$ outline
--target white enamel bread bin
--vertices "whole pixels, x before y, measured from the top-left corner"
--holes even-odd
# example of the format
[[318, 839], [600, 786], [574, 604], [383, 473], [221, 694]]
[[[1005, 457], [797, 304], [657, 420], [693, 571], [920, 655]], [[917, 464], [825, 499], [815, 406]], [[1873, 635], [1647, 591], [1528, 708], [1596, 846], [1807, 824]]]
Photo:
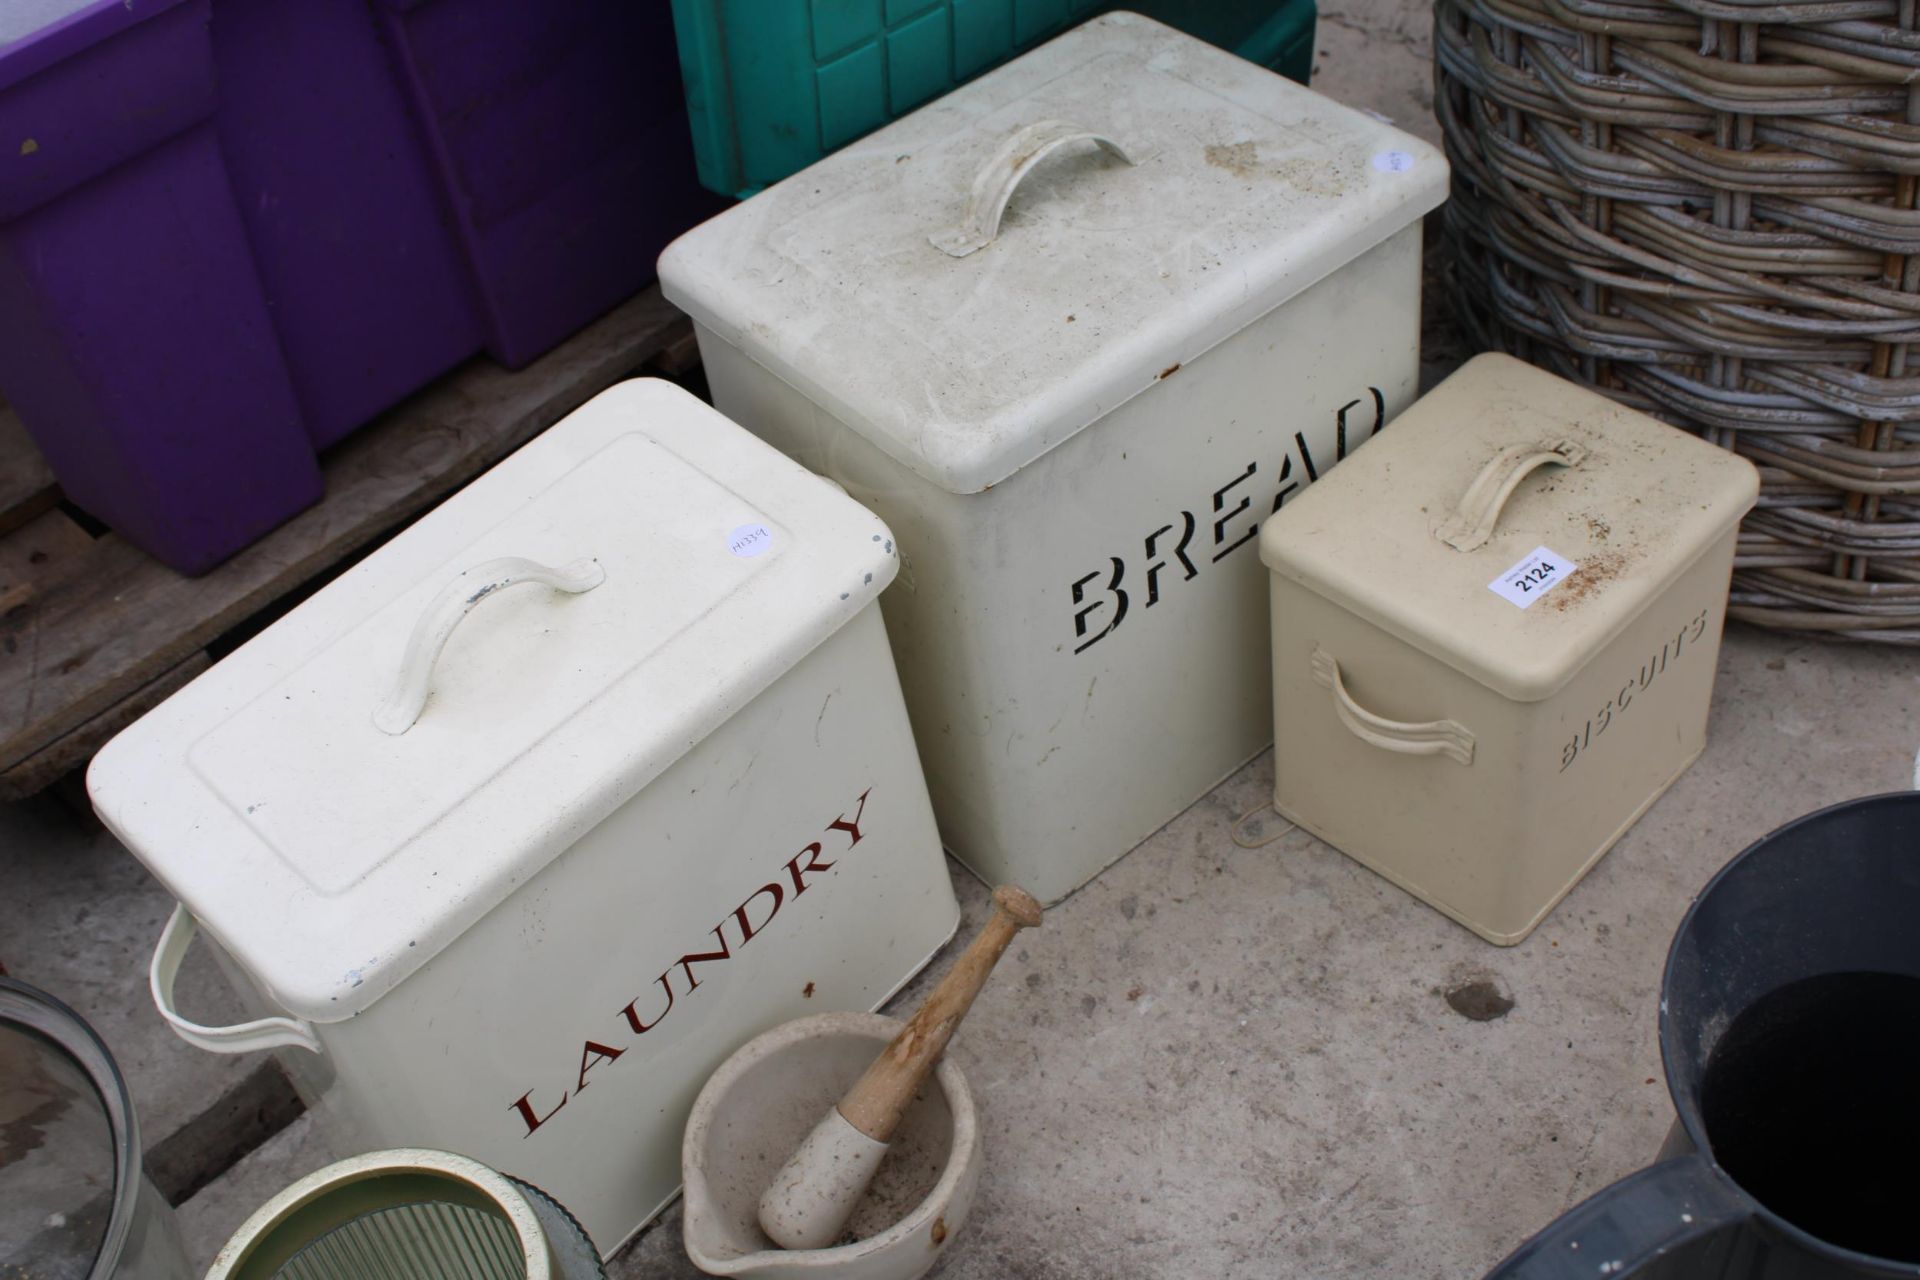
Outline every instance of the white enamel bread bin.
[[1445, 198], [1447, 165], [1432, 147], [1251, 64], [1133, 14], [1100, 17], [860, 141], [683, 236], [660, 260], [662, 289], [692, 315], [717, 406], [879, 512], [902, 538], [903, 571], [884, 604], [945, 841], [987, 882], [1015, 881], [1052, 903], [1117, 859], [1267, 744], [1267, 631], [1255, 542], [1261, 522], [1413, 399], [1417, 375], [1421, 216]]
[[1285, 816], [1493, 942], [1519, 943], [1703, 749], [1738, 523], [1757, 498], [1758, 474], [1748, 461], [1505, 355], [1487, 354], [1468, 363], [1262, 532], [1261, 556], [1272, 572], [1275, 807]]
[[[951, 936], [959, 917], [875, 599], [897, 568], [891, 532], [857, 504], [667, 382], [631, 381], [605, 392], [493, 469], [121, 734], [93, 762], [88, 784], [100, 818], [182, 902], [153, 957], [154, 999], [183, 1038], [219, 1053], [281, 1046], [300, 1080], [326, 1082], [320, 1109], [346, 1149], [422, 1146], [454, 1151], [531, 1181], [567, 1205], [604, 1251], [616, 1249], [678, 1189], [680, 1130], [707, 1074], [752, 1036], [799, 1014], [877, 1007]], [[197, 1027], [172, 1006], [173, 977], [198, 927], [220, 945], [263, 1017], [242, 1027]]]

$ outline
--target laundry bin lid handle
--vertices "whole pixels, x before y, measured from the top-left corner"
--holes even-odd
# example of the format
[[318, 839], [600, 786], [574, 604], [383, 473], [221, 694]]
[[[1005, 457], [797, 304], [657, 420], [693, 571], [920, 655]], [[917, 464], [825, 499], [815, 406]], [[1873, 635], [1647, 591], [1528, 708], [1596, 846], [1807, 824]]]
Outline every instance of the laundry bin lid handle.
[[428, 698], [433, 667], [457, 625], [483, 601], [509, 587], [528, 582], [546, 585], [566, 595], [590, 591], [605, 580], [605, 572], [596, 559], [583, 558], [556, 567], [517, 556], [493, 559], [461, 572], [429, 603], [410, 634], [392, 691], [373, 713], [374, 724], [382, 731], [393, 736], [406, 733], [420, 717]]

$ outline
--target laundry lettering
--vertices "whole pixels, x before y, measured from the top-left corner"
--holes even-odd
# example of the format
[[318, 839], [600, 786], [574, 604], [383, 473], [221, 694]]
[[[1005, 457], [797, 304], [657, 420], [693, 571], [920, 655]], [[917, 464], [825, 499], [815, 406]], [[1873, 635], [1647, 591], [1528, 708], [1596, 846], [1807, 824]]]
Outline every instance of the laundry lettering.
[[[1183, 510], [1143, 536], [1137, 560], [1119, 554], [1069, 582], [1073, 652], [1081, 654], [1119, 630], [1136, 608], [1148, 611], [1169, 598], [1178, 584], [1198, 578], [1204, 565], [1215, 564], [1256, 539], [1261, 519], [1279, 511], [1284, 503], [1318, 478], [1320, 470], [1304, 432], [1297, 432], [1265, 484], [1259, 460], [1250, 460], [1213, 490], [1201, 511]], [[1385, 400], [1381, 389], [1369, 387], [1367, 397], [1351, 400], [1335, 410], [1334, 463], [1384, 427]], [[1349, 442], [1353, 426], [1371, 416], [1366, 436]]]
[[[632, 1041], [656, 1029], [675, 1008], [676, 998], [692, 997], [704, 979], [726, 972], [719, 967], [733, 959], [772, 925], [784, 906], [821, 882], [819, 878], [833, 869], [837, 861], [864, 838], [862, 822], [871, 787], [822, 829], [828, 834], [827, 842], [811, 841], [778, 866], [781, 873], [751, 891], [707, 933], [716, 945], [708, 949], [701, 943], [674, 958], [640, 995], [618, 1010], [608, 1026], [583, 1039], [576, 1070], [569, 1070], [570, 1088], [562, 1088], [550, 1106], [544, 1099], [554, 1096], [539, 1088], [528, 1090], [510, 1104], [508, 1109], [524, 1127], [524, 1138], [534, 1134], [588, 1087], [605, 1073], [617, 1070], [619, 1061], [634, 1045]], [[609, 1030], [617, 1034], [605, 1040], [593, 1038]], [[822, 856], [831, 848], [834, 860]]]

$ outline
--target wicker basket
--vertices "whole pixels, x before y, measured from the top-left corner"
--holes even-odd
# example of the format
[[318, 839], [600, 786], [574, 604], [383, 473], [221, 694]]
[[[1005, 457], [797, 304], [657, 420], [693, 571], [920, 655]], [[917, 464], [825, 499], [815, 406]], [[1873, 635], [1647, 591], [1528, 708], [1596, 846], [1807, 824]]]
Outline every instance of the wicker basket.
[[1730, 615], [1765, 625], [1910, 644], [1920, 641], [1920, 349], [1920, 210], [1920, 82], [1917, 0], [1824, 0], [1802, 3], [1695, 0], [1436, 0], [1437, 107], [1456, 176], [1446, 219], [1463, 322], [1478, 345], [1503, 348], [1742, 453], [1763, 469], [1763, 495], [1742, 529]]

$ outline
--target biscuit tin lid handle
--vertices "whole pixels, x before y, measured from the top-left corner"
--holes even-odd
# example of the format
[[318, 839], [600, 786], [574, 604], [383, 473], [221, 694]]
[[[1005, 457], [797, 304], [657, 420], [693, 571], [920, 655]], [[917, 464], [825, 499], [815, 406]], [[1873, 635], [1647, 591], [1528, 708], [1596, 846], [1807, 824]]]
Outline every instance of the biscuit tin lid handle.
[[1127, 166], [1136, 163], [1116, 141], [1069, 122], [1049, 119], [1028, 125], [1013, 133], [978, 172], [972, 184], [959, 227], [929, 237], [930, 244], [955, 258], [965, 257], [995, 240], [1006, 205], [1022, 179], [1055, 150], [1075, 142], [1090, 141]]
[[1585, 460], [1588, 450], [1571, 438], [1546, 442], [1524, 442], [1508, 445], [1495, 454], [1474, 479], [1456, 509], [1437, 529], [1435, 536], [1457, 551], [1468, 552], [1480, 548], [1490, 539], [1503, 509], [1521, 482], [1539, 467], [1550, 464], [1573, 467]]
[[566, 593], [583, 593], [603, 583], [606, 572], [596, 560], [587, 557], [555, 567], [519, 557], [505, 557], [481, 563], [456, 575], [425, 610], [410, 635], [392, 691], [372, 715], [375, 725], [389, 735], [405, 734], [419, 718], [428, 697], [433, 666], [457, 625], [482, 601], [507, 588], [525, 582], [538, 583]]

